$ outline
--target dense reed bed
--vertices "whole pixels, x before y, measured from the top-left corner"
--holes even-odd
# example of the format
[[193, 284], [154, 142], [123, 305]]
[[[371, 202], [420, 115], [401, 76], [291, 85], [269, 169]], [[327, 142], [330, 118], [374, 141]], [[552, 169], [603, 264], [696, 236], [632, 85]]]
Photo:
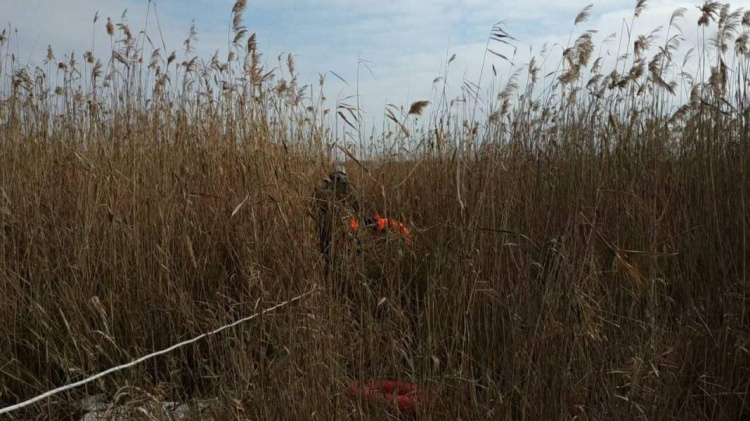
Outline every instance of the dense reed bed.
[[[387, 108], [384, 118], [390, 131], [365, 142], [357, 108], [324, 99], [323, 86], [299, 87], [291, 55], [274, 68], [264, 67], [253, 36], [241, 25], [245, 2], [237, 1], [232, 14], [234, 41], [228, 57], [194, 58], [192, 30], [181, 51], [170, 53], [124, 24], [94, 19], [112, 43], [112, 57], [57, 57], [50, 49], [45, 68], [25, 68], [14, 58], [8, 31], [0, 39], [0, 353], [0, 408], [210, 330], [317, 287], [312, 297], [177, 351], [12, 414], [13, 419], [64, 419], [77, 412], [84, 396], [102, 393], [122, 404], [219, 397], [209, 412], [217, 419], [390, 419], [404, 416], [393, 408], [364, 405], [343, 395], [346, 384], [355, 379], [390, 378], [422, 384], [438, 397], [419, 412], [424, 419], [744, 419], [750, 416], [750, 287], [748, 273], [749, 126], [747, 108], [750, 14], [713, 1], [701, 5], [702, 48], [691, 53], [703, 64], [691, 75], [676, 57], [685, 50], [680, 30], [685, 11], [679, 9], [660, 32], [666, 42], [655, 46], [655, 34], [623, 36], [617, 57], [597, 57], [592, 32], [584, 30], [588, 8], [575, 18], [574, 35], [554, 76], [539, 75], [542, 56], [515, 70], [489, 99], [468, 82], [463, 98]], [[335, 277], [355, 292], [344, 297], [323, 278], [310, 202], [314, 191], [335, 161], [343, 160], [362, 200], [362, 216], [378, 214], [404, 220], [411, 228], [414, 245], [371, 243], [362, 254], [346, 253]], [[489, 40], [494, 51], [514, 40], [498, 25]], [[649, 11], [640, 0], [632, 18]]]

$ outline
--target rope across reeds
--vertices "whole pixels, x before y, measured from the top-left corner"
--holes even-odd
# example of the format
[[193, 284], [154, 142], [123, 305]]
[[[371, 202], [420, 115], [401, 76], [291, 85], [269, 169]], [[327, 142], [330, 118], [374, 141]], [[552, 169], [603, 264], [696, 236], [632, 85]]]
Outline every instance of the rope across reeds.
[[22, 402], [0, 409], [0, 414], [5, 414], [25, 407], [62, 392], [73, 389], [115, 372], [134, 366], [157, 356], [165, 354], [179, 348], [196, 342], [201, 339], [220, 332], [226, 329], [256, 318], [259, 316], [272, 312], [280, 308], [308, 297], [317, 291], [313, 289], [307, 292], [247, 317], [238, 320], [230, 324], [218, 328], [214, 330], [200, 335], [194, 338], [178, 343], [167, 348], [141, 357], [128, 363], [111, 368], [79, 381], [54, 389]]

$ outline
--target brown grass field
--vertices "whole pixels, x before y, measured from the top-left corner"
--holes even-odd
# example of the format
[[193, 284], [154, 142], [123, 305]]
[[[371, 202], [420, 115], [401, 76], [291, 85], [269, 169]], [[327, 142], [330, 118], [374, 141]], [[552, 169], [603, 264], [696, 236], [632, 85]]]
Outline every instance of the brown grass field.
[[[571, 42], [556, 75], [543, 87], [534, 61], [519, 69], [485, 104], [488, 111], [473, 119], [477, 97], [452, 107], [446, 100], [399, 113], [389, 107], [385, 118], [392, 129], [365, 148], [342, 144], [343, 135], [363, 139], [357, 110], [323, 101], [319, 87], [300, 87], [291, 57], [281, 68], [264, 68], [254, 40], [240, 24], [245, 2], [238, 1], [233, 11], [235, 40], [230, 57], [199, 60], [188, 48], [171, 56], [153, 48], [125, 24], [94, 22], [113, 44], [113, 58], [56, 56], [50, 50], [46, 68], [24, 68], [13, 55], [10, 31], [0, 37], [0, 376], [0, 408], [164, 348], [314, 289], [314, 295], [247, 323], [7, 415], [8, 419], [72, 419], [84, 397], [100, 393], [126, 406], [154, 400], [218, 399], [199, 419], [583, 419], [750, 420], [750, 279], [748, 271], [750, 114], [747, 107], [750, 76], [750, 14], [712, 1], [701, 6], [704, 49], [693, 53], [703, 58], [707, 71], [687, 76], [675, 56], [682, 50], [681, 9], [663, 29], [668, 42], [656, 47], [648, 36], [624, 35], [620, 57], [599, 60], [589, 32], [582, 31], [587, 9], [575, 21], [580, 37]], [[343, 159], [362, 201], [361, 216], [378, 214], [403, 220], [411, 227], [414, 245], [366, 239], [362, 255], [341, 246], [334, 275], [325, 280], [310, 206], [312, 194], [335, 161]], [[350, 381], [375, 378], [397, 379], [422, 385], [437, 397], [408, 416], [389, 404], [370, 405], [343, 394]], [[132, 413], [132, 419], [168, 419], [145, 411]], [[508, 35], [496, 26], [492, 43]], [[640, 0], [633, 18], [648, 11]]]

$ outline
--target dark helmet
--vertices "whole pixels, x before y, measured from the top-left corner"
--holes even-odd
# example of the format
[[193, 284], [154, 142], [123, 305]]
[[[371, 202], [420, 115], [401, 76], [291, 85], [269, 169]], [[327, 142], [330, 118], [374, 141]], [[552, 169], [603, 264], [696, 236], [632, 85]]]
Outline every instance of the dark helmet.
[[336, 165], [333, 169], [328, 176], [328, 180], [337, 184], [342, 183], [347, 183], [347, 173], [345, 168], [340, 165]]

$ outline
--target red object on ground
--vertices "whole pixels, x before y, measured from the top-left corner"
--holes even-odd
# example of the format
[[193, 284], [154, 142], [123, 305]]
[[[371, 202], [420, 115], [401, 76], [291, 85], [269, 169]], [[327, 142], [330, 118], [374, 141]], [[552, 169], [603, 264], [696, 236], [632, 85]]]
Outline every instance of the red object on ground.
[[399, 409], [404, 412], [414, 412], [417, 406], [425, 403], [432, 399], [432, 394], [416, 385], [392, 380], [371, 380], [363, 383], [357, 382], [352, 382], [347, 389], [346, 394], [351, 397], [361, 396], [364, 401], [369, 402], [389, 403], [394, 401]]

